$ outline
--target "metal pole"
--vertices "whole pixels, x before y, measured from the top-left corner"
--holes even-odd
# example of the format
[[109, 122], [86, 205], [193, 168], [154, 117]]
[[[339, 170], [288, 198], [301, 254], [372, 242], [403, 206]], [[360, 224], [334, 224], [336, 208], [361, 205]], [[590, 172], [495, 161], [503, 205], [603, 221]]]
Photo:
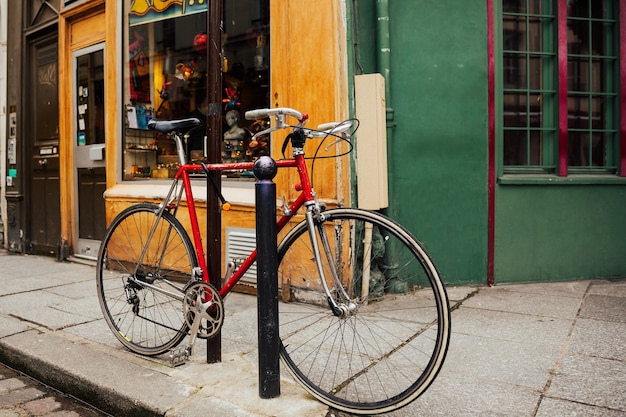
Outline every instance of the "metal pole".
[[254, 163], [254, 174], [258, 180], [255, 186], [256, 210], [257, 276], [258, 339], [259, 371], [259, 397], [266, 399], [280, 396], [279, 344], [278, 325], [278, 265], [276, 223], [276, 186], [272, 179], [276, 176], [277, 169], [275, 161], [270, 156], [262, 156]]
[[[222, 33], [223, 29], [222, 0], [210, 0], [208, 4], [207, 23], [208, 50], [207, 82], [207, 98], [208, 106], [206, 144], [208, 162], [221, 162], [221, 151], [222, 135], [221, 131], [222, 81]], [[217, 194], [210, 180], [207, 180], [207, 267], [211, 283], [219, 290], [221, 286], [221, 223], [220, 202]], [[207, 363], [221, 362], [221, 332], [207, 341]], [[221, 176], [219, 171], [212, 171], [213, 179], [217, 187], [221, 187]]]

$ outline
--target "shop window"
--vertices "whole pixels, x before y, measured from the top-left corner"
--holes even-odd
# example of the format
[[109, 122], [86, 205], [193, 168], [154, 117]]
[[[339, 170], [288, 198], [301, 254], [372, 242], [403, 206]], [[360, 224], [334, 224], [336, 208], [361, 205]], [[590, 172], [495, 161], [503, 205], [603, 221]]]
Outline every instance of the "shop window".
[[618, 0], [503, 0], [501, 19], [502, 38], [502, 111], [503, 165], [505, 173], [557, 173], [561, 175], [576, 173], [617, 173], [620, 156], [617, 151], [619, 123], [618, 110], [618, 82], [619, 42], [617, 18], [618, 12]]
[[[206, 121], [206, 83], [208, 71], [215, 70], [207, 67], [207, 1], [183, 2], [179, 0], [148, 2], [125, 0], [124, 17], [125, 38], [124, 63], [124, 99], [123, 178], [129, 180], [164, 178], [173, 177], [178, 164], [174, 142], [167, 137], [148, 130], [147, 123], [151, 118], [168, 120], [195, 116]], [[262, 141], [250, 142], [251, 135], [262, 127], [244, 120], [243, 114], [246, 110], [269, 106], [269, 0], [228, 0], [223, 3], [224, 18], [222, 103], [223, 137], [220, 138], [223, 162], [251, 161], [261, 155], [269, 153], [269, 143]], [[189, 133], [185, 145], [188, 160], [197, 161], [206, 157], [206, 127], [202, 125]], [[252, 178], [251, 172], [228, 172], [228, 178]]]

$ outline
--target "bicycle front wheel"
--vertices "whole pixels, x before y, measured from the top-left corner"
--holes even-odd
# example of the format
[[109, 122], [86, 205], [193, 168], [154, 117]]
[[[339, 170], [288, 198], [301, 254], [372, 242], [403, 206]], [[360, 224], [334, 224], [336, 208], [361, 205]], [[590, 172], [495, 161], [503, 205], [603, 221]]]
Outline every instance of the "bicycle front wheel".
[[[403, 407], [421, 395], [434, 380], [443, 363], [449, 343], [450, 327], [449, 301], [438, 272], [423, 247], [408, 231], [392, 220], [377, 213], [351, 208], [324, 211], [324, 221], [318, 224], [316, 236], [321, 249], [324, 245], [319, 233], [325, 233], [328, 238], [328, 254], [323, 257], [324, 272], [333, 300], [344, 309], [342, 315], [330, 308], [327, 295], [321, 286], [306, 222], [300, 223], [285, 236], [279, 248], [279, 277], [285, 295], [288, 286], [291, 302], [281, 303], [279, 309], [279, 330], [281, 341], [281, 357], [293, 376], [316, 398], [337, 409], [357, 414], [373, 414], [387, 412]], [[332, 279], [333, 269], [338, 277], [340, 285]]]
[[142, 203], [130, 207], [121, 212], [109, 226], [101, 245], [97, 262], [97, 287], [99, 300], [106, 322], [119, 341], [130, 350], [143, 355], [157, 355], [163, 353], [179, 344], [188, 332], [183, 311], [183, 292], [192, 280], [192, 270], [199, 264], [188, 235], [178, 220], [168, 212], [164, 212], [161, 217], [157, 216], [158, 207], [154, 204]]

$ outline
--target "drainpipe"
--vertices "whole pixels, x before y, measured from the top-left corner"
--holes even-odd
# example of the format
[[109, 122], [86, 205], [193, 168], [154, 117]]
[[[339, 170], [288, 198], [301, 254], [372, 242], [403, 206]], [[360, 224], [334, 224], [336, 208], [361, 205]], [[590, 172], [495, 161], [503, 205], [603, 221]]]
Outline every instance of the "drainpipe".
[[[390, 30], [389, 0], [377, 0], [376, 5], [376, 9], [377, 47], [376, 52], [377, 68], [378, 72], [382, 74], [385, 80], [386, 125], [387, 133], [388, 177], [388, 193], [390, 197], [394, 196], [393, 176], [391, 160], [393, 139], [393, 127], [395, 127], [394, 111], [392, 106], [391, 89], [391, 53]], [[388, 214], [393, 218], [393, 209], [387, 208]], [[393, 198], [389, 198], [390, 202]], [[389, 207], [393, 207], [392, 203]]]
[[[388, 170], [388, 185], [389, 207], [383, 210], [383, 213], [392, 218], [395, 218], [397, 213], [393, 199], [395, 195], [394, 189], [393, 170], [393, 129], [395, 126], [395, 118], [392, 104], [391, 89], [391, 53], [389, 0], [377, 0], [376, 7], [377, 49], [376, 49], [377, 71], [383, 75], [385, 83], [386, 123]], [[406, 292], [408, 287], [408, 283], [397, 276], [398, 269], [398, 265], [392, 262], [389, 257], [395, 249], [389, 247], [385, 254], [384, 261], [385, 276], [388, 280], [386, 286], [388, 291], [401, 293]]]

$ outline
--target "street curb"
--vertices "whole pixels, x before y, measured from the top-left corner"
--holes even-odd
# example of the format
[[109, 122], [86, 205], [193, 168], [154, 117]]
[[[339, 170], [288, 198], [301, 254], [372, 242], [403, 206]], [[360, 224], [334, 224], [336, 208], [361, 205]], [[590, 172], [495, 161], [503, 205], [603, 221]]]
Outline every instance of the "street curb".
[[[69, 369], [59, 366], [41, 357], [29, 353], [22, 348], [17, 348], [6, 342], [11, 340], [11, 336], [0, 340], [0, 362], [5, 364], [53, 388], [82, 400], [114, 416], [130, 415], [140, 417], [149, 417], [164, 416], [166, 410], [160, 410], [143, 402], [125, 395], [116, 390], [81, 376]], [[76, 343], [65, 340], [64, 344], [71, 343], [76, 346]], [[94, 351], [94, 356], [98, 353]]]

